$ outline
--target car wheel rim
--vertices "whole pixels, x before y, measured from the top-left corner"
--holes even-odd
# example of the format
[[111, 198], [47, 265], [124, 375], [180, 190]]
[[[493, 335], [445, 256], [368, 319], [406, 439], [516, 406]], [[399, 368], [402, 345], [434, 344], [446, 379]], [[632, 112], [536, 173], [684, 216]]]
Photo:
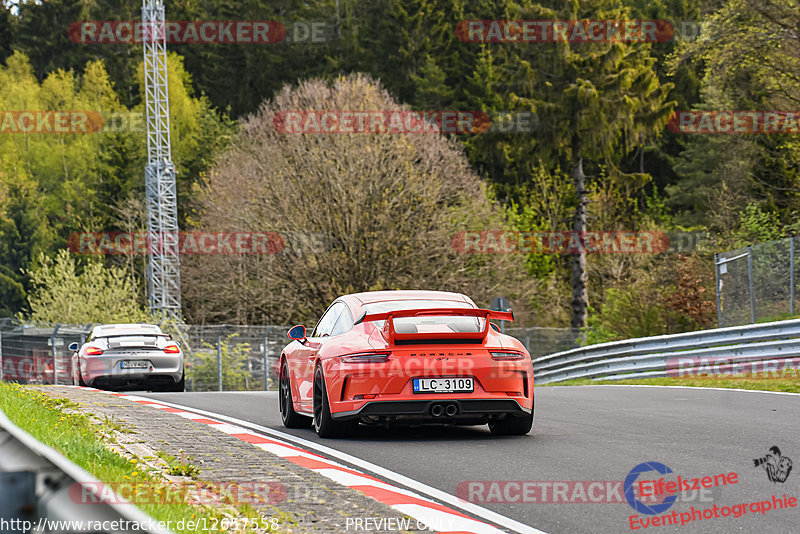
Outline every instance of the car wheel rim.
[[280, 409], [283, 420], [284, 418], [285, 420], [288, 414], [289, 390], [289, 386], [287, 376], [287, 370], [285, 366], [281, 369], [280, 380], [280, 394], [279, 398], [280, 402]]
[[323, 387], [321, 373], [316, 374], [314, 384], [314, 400], [313, 398], [314, 422], [315, 428], [319, 430], [322, 414], [322, 404], [323, 394], [322, 389]]

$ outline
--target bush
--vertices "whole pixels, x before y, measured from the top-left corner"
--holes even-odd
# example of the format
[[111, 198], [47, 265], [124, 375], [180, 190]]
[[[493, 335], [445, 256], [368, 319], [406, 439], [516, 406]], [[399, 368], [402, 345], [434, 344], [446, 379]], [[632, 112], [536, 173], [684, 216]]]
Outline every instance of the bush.
[[[252, 346], [245, 342], [235, 342], [236, 334], [232, 334], [219, 341], [222, 366], [222, 382], [224, 391], [242, 391], [251, 389], [252, 374], [248, 368], [248, 360], [252, 351]], [[219, 386], [219, 379], [217, 363], [217, 345], [203, 341], [201, 349], [195, 352], [187, 363], [186, 378], [191, 385], [191, 391], [216, 391]], [[259, 389], [263, 389], [263, 379], [261, 385]]]
[[34, 287], [28, 298], [30, 314], [21, 318], [29, 321], [47, 323], [65, 323], [69, 324], [147, 322], [150, 318], [140, 305], [131, 278], [131, 274], [124, 268], [106, 267], [98, 261], [91, 261], [81, 269], [69, 253], [62, 249], [54, 259], [40, 254], [37, 265], [27, 272]]
[[[679, 255], [653, 260], [630, 269], [629, 275], [604, 291], [604, 298], [599, 311], [591, 310], [585, 335], [585, 345], [617, 340], [678, 333], [713, 327], [716, 316], [716, 308], [713, 300], [714, 296], [707, 286], [713, 276], [697, 257]], [[680, 278], [677, 284], [667, 283], [674, 279], [676, 271]]]
[[280, 111], [315, 110], [405, 110], [376, 82], [362, 75], [351, 75], [330, 83], [319, 80], [305, 81], [297, 87], [287, 87], [243, 122], [240, 135], [218, 162], [200, 196], [199, 226], [210, 231], [278, 232], [285, 237], [285, 247], [277, 254], [197, 256], [183, 262], [187, 314], [196, 322], [261, 323], [274, 322], [286, 324], [314, 320], [338, 296], [353, 292], [390, 289], [435, 289], [465, 292], [484, 305], [499, 294], [517, 302], [517, 309], [526, 308], [533, 290], [521, 256], [462, 254], [452, 244], [454, 235], [463, 230], [505, 229], [504, 214], [491, 203], [481, 181], [471, 169], [457, 142], [439, 134], [312, 134], [280, 133], [273, 123]]

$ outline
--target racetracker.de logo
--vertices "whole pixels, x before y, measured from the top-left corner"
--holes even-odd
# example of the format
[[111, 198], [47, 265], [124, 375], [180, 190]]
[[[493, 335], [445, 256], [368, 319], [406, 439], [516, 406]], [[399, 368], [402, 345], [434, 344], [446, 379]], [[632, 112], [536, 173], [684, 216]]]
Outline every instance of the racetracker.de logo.
[[26, 382], [33, 380], [39, 381], [42, 383], [52, 383], [53, 379], [53, 365], [51, 357], [26, 357], [10, 356], [6, 354], [2, 359], [2, 369], [0, 369], [0, 376], [5, 380], [20, 380]]
[[464, 481], [458, 484], [456, 491], [456, 496], [469, 502], [476, 503], [551, 503], [555, 504], [568, 503], [578, 504], [595, 503], [625, 503], [622, 491], [623, 481], [571, 480], [569, 481]]
[[72, 23], [68, 30], [69, 38], [76, 43], [85, 44], [139, 44], [155, 39], [165, 39], [168, 44], [272, 44], [282, 42], [287, 35], [287, 31], [284, 25], [275, 21], [167, 21], [162, 25], [150, 22], [136, 21], [81, 21]]
[[492, 120], [488, 113], [480, 111], [425, 111], [391, 110], [355, 111], [335, 110], [315, 110], [301, 111], [278, 111], [273, 118], [273, 126], [277, 132], [288, 134], [373, 134], [377, 133], [400, 134], [475, 134], [488, 132], [492, 125]]
[[70, 110], [22, 110], [4, 111], [0, 110], [0, 134], [89, 134], [113, 132], [145, 132], [145, 117], [143, 113], [125, 111], [117, 112], [105, 112]]
[[741, 378], [780, 379], [791, 378], [795, 379], [800, 378], [800, 357], [757, 359], [736, 359], [728, 357], [672, 357], [667, 360], [666, 367], [667, 376], [678, 378], [723, 378], [730, 379]]
[[146, 255], [156, 250], [173, 249], [180, 255], [253, 255], [276, 254], [284, 250], [285, 242], [283, 236], [276, 232], [180, 232], [176, 235], [165, 235], [160, 238], [151, 238], [147, 232], [97, 232], [71, 234], [67, 241], [69, 251], [74, 254], [89, 255]]
[[795, 134], [800, 133], [800, 112], [786, 111], [678, 111], [672, 115], [667, 125], [671, 132], [681, 134], [738, 134], [747, 133], [770, 134]]
[[[456, 495], [460, 498], [473, 503], [536, 503], [559, 504], [618, 504], [627, 502], [623, 492], [623, 481], [598, 480], [541, 481], [501, 481], [464, 481], [457, 486]], [[674, 496], [681, 502], [713, 502], [716, 497], [711, 489], [705, 487], [692, 489], [681, 486]], [[635, 485], [632, 490], [636, 499], [647, 504], [657, 504], [662, 502], [664, 491], [648, 490], [647, 486]]]
[[545, 43], [564, 42], [577, 43], [624, 42], [628, 43], [643, 42], [664, 42], [672, 40], [675, 34], [673, 24], [664, 20], [465, 20], [458, 23], [455, 30], [458, 38], [464, 42], [487, 43]]
[[136, 505], [169, 505], [182, 504], [190, 500], [200, 504], [215, 505], [220, 503], [235, 504], [276, 504], [285, 501], [287, 497], [287, 489], [284, 484], [277, 482], [195, 482], [172, 484], [167, 485], [145, 481], [139, 482], [104, 483], [100, 482], [74, 482], [69, 489], [70, 500], [74, 503], [83, 505], [102, 504], [125, 504], [129, 502]]
[[0, 111], [0, 134], [80, 134], [97, 133], [103, 128], [104, 122], [103, 116], [99, 112], [89, 111], [32, 111]]
[[452, 241], [453, 248], [460, 253], [509, 253], [569, 254], [586, 253], [654, 253], [667, 252], [670, 248], [670, 236], [661, 232], [523, 232], [500, 230], [490, 230], [486, 231], [462, 231], [454, 235]]

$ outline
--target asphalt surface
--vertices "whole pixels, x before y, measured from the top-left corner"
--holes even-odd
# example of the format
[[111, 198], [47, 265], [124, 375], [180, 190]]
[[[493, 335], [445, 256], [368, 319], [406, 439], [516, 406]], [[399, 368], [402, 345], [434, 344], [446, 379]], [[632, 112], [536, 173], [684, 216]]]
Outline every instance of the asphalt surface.
[[[289, 430], [281, 425], [276, 392], [143, 394], [145, 396], [238, 418], [331, 447], [473, 502], [525, 524], [550, 533], [595, 532], [800, 532], [800, 463], [782, 483], [770, 481], [763, 466], [755, 468], [753, 460], [767, 454], [771, 446], [778, 446], [783, 456], [800, 462], [800, 396], [688, 388], [594, 386], [538, 387], [535, 391], [535, 424], [530, 436], [494, 438], [485, 427], [443, 427], [382, 429], [365, 427], [355, 439], [320, 440], [312, 430]], [[671, 468], [673, 474], [642, 473], [639, 480], [693, 478], [735, 473], [736, 482], [712, 490], [686, 492], [660, 516], [637, 513], [626, 501], [621, 484], [609, 486], [606, 481], [622, 483], [631, 470], [642, 462], [659, 462]], [[533, 482], [588, 481], [581, 487], [593, 493], [584, 496], [571, 485], [558, 499], [578, 502], [540, 502], [544, 486], [552, 500], [554, 485], [537, 486], [526, 500], [521, 486], [505, 486], [504, 481]], [[767, 501], [784, 496], [797, 498], [796, 506], [761, 513], [750, 505], [741, 517], [722, 517], [723, 507]], [[666, 516], [676, 512], [677, 525], [631, 528], [631, 516], [641, 519]], [[692, 521], [680, 526], [681, 514], [716, 506], [719, 517]], [[602, 497], [597, 484], [591, 489], [589, 482], [602, 480], [613, 503], [587, 503], [588, 499]], [[509, 498], [536, 502], [483, 502], [481, 498], [503, 499], [503, 487]], [[469, 481], [496, 481], [500, 484], [474, 485], [471, 499]]]

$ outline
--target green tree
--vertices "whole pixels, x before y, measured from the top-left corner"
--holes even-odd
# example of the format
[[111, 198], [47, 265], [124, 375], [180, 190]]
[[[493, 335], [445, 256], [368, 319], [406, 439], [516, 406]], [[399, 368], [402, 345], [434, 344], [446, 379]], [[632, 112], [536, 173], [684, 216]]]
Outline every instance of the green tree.
[[427, 56], [425, 62], [420, 70], [419, 75], [413, 73], [411, 76], [416, 85], [415, 90], [415, 107], [422, 110], [444, 110], [453, 103], [454, 95], [454, 90], [448, 87], [446, 81], [446, 75], [442, 68], [438, 66], [433, 58]]
[[11, 6], [6, 2], [0, 2], [0, 62], [4, 62], [7, 57], [12, 53], [12, 43], [14, 39], [15, 25], [16, 19], [11, 13]]
[[26, 301], [26, 293], [19, 276], [4, 265], [0, 265], [0, 316], [6, 317], [11, 316], [18, 310], [22, 308]]
[[[683, 41], [670, 58], [669, 66], [675, 73], [686, 66], [703, 65], [701, 92], [702, 101], [692, 107], [697, 110], [742, 110], [765, 111], [795, 109], [800, 101], [800, 38], [796, 32], [800, 19], [796, 3], [789, 0], [727, 0], [705, 19], [704, 29], [707, 38]], [[691, 135], [681, 142], [683, 150], [674, 165], [680, 176], [669, 189], [671, 206], [679, 213], [679, 223], [704, 225], [729, 237], [738, 224], [740, 213], [754, 200], [776, 213], [784, 224], [791, 222], [792, 214], [800, 208], [800, 170], [796, 163], [800, 157], [800, 145], [795, 134], [741, 134], [725, 136]]]
[[[126, 43], [103, 43], [101, 44], [88, 44], [84, 46], [85, 53], [82, 59], [94, 58], [102, 61], [109, 76], [113, 83], [120, 102], [127, 108], [132, 108], [140, 101], [141, 95], [137, 81], [136, 72], [137, 67], [142, 60], [142, 50], [141, 45]], [[91, 21], [140, 21], [142, 16], [142, 2], [125, 0], [92, 0], [87, 3], [88, 7], [88, 12], [84, 20]], [[168, 20], [186, 20], [172, 17], [173, 5], [170, 1], [167, 5]]]
[[[509, 86], [509, 99], [537, 112], [543, 127], [534, 140], [528, 142], [537, 157], [547, 161], [563, 161], [570, 167], [576, 201], [571, 230], [581, 234], [587, 231], [588, 202], [587, 165], [596, 171], [606, 168], [606, 180], [618, 183], [617, 188], [635, 192], [641, 191], [650, 178], [644, 173], [622, 171], [620, 161], [633, 151], [639, 149], [651, 138], [657, 137], [669, 118], [674, 102], [668, 101], [667, 96], [671, 86], [659, 83], [654, 67], [655, 61], [651, 54], [651, 45], [644, 43], [595, 42], [575, 44], [559, 41], [548, 47], [539, 46], [523, 54], [523, 59], [513, 81]], [[613, 0], [597, 0], [566, 5], [548, 12], [546, 18], [557, 20], [596, 19], [606, 20], [627, 19], [629, 12]], [[584, 251], [572, 255], [572, 327], [579, 328], [586, 326], [588, 306], [588, 288], [587, 259]]]
[[[129, 199], [144, 197], [145, 139], [143, 105], [130, 110], [121, 103], [102, 61], [88, 61], [81, 72], [61, 70], [50, 72], [41, 83], [36, 78], [33, 65], [23, 53], [15, 51], [0, 68], [0, 110], [93, 112], [103, 115], [104, 125], [100, 132], [52, 133], [31, 132], [3, 133], [0, 137], [0, 264], [5, 268], [0, 291], [9, 296], [4, 305], [15, 314], [24, 307], [25, 300], [19, 298], [19, 283], [25, 293], [31, 289], [28, 277], [22, 273], [41, 252], [51, 256], [65, 247], [70, 236], [78, 232], [128, 230], [120, 219], [119, 211]], [[192, 198], [194, 185], [201, 180], [216, 155], [228, 143], [233, 124], [214, 110], [206, 97], [193, 97], [190, 79], [177, 55], [169, 55], [169, 69], [173, 151], [178, 171], [180, 221], [193, 210]], [[111, 128], [114, 117], [121, 120], [119, 128]]]
[[111, 267], [107, 268], [98, 261], [88, 262], [82, 269], [67, 251], [61, 251], [52, 259], [42, 254], [38, 259], [38, 264], [28, 271], [33, 288], [28, 297], [30, 312], [22, 318], [33, 322], [82, 324], [89, 323], [111, 323], [142, 322], [148, 321], [149, 317], [140, 305], [131, 281], [131, 273], [122, 268]]
[[78, 21], [87, 20], [87, 2], [83, 0], [51, 0], [43, 2], [28, 0], [17, 2], [18, 13], [12, 48], [22, 52], [31, 59], [31, 63], [38, 79], [43, 79], [50, 73], [59, 69], [68, 70], [85, 63], [88, 58], [87, 50], [85, 46], [70, 39], [68, 29], [71, 24]]
[[628, 267], [624, 282], [604, 290], [601, 311], [592, 310], [586, 331], [585, 345], [616, 340], [677, 333], [712, 327], [716, 319], [713, 287], [714, 281], [713, 271], [706, 258], [677, 254], [637, 262]]
[[340, 294], [383, 289], [423, 287], [463, 291], [484, 304], [499, 293], [528, 305], [535, 282], [526, 279], [520, 256], [496, 254], [486, 256], [460, 253], [452, 241], [460, 231], [505, 227], [503, 213], [491, 204], [478, 177], [472, 173], [456, 142], [436, 134], [361, 134], [355, 135], [285, 134], [274, 127], [275, 116], [299, 109], [405, 110], [376, 82], [362, 75], [351, 75], [330, 83], [314, 79], [286, 89], [245, 122], [230, 149], [220, 158], [201, 194], [199, 227], [215, 231], [282, 232], [286, 246], [277, 254], [211, 256], [188, 258], [184, 266], [187, 310], [195, 320], [247, 323], [311, 321]]

